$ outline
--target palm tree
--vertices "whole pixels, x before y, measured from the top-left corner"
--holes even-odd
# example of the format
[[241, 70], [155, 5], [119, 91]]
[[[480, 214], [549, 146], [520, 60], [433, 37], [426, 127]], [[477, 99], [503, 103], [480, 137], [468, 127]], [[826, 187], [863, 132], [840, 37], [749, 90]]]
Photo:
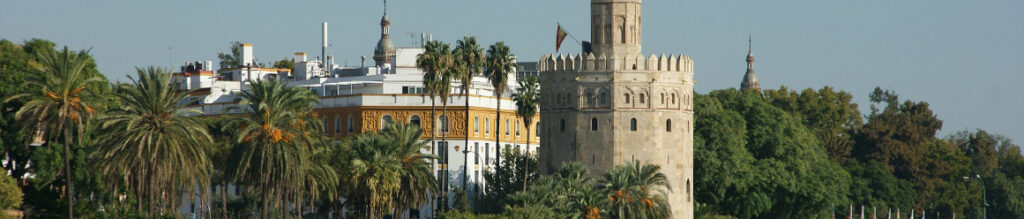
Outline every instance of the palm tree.
[[213, 142], [208, 155], [211, 161], [212, 167], [211, 178], [211, 182], [220, 186], [220, 206], [223, 218], [228, 218], [227, 197], [227, 189], [228, 185], [231, 181], [230, 176], [226, 175], [230, 165], [227, 160], [230, 158], [230, 153], [235, 143], [231, 134], [225, 127], [230, 118], [224, 117], [216, 117], [207, 120], [207, 129], [209, 133], [213, 138]]
[[[311, 204], [325, 196], [329, 202], [334, 200], [338, 192], [339, 177], [337, 172], [330, 164], [330, 157], [333, 152], [331, 147], [326, 146], [332, 139], [326, 136], [320, 135], [313, 144], [319, 146], [311, 148], [311, 164], [304, 166], [304, 173], [299, 179], [291, 181], [296, 184], [290, 187], [293, 196], [297, 218], [302, 218], [304, 198], [308, 193]], [[311, 205], [310, 210], [315, 210]]]
[[[517, 107], [517, 114], [523, 121], [526, 128], [526, 152], [523, 156], [530, 156], [529, 152], [530, 144], [531, 125], [534, 117], [537, 113], [540, 99], [539, 92], [539, 85], [536, 77], [530, 76], [525, 79], [520, 81], [517, 89], [517, 93], [513, 98]], [[528, 165], [524, 170], [524, 179], [527, 179], [528, 172]], [[526, 191], [527, 181], [524, 180], [523, 185], [523, 190]]]
[[286, 82], [270, 79], [249, 81], [250, 89], [241, 92], [242, 99], [238, 106], [231, 107], [225, 110], [225, 114], [233, 112], [245, 112], [249, 115], [233, 118], [228, 122], [227, 129], [236, 131], [235, 140], [238, 145], [232, 149], [230, 161], [234, 166], [228, 170], [234, 181], [248, 183], [260, 189], [262, 202], [261, 217], [269, 217], [268, 212], [273, 190], [280, 195], [291, 186], [290, 181], [303, 178], [311, 168], [313, 155], [319, 145], [314, 137], [322, 124], [313, 114], [314, 104], [319, 103], [319, 97], [311, 91], [297, 87], [287, 86]]
[[[493, 87], [497, 103], [496, 111], [497, 117], [495, 121], [496, 126], [495, 137], [496, 154], [501, 154], [500, 139], [501, 99], [503, 93], [507, 86], [508, 80], [508, 74], [514, 71], [515, 65], [515, 57], [510, 51], [509, 47], [502, 42], [498, 42], [488, 47], [485, 64], [486, 69], [484, 73]], [[500, 167], [500, 161], [496, 161], [496, 165]]]
[[[137, 79], [130, 77], [132, 84], [121, 84], [116, 93], [117, 99], [120, 104], [100, 117], [101, 127], [104, 131], [97, 149], [92, 155], [101, 169], [101, 173], [116, 182], [116, 179], [125, 179], [127, 188], [134, 188], [136, 197], [149, 197], [149, 214], [153, 214], [154, 198], [163, 194], [194, 194], [198, 191], [205, 191], [209, 184], [211, 162], [207, 157], [208, 145], [212, 140], [204, 123], [194, 116], [203, 113], [197, 110], [185, 110], [181, 104], [188, 96], [189, 91], [177, 91], [180, 84], [171, 80], [171, 75], [166, 69], [149, 67], [137, 69]], [[140, 200], [137, 210], [143, 211]], [[174, 207], [176, 203], [167, 203]]]
[[68, 206], [68, 217], [73, 219], [74, 197], [74, 183], [72, 179], [71, 160], [71, 145], [75, 132], [80, 136], [84, 130], [87, 119], [97, 111], [90, 100], [94, 95], [89, 87], [98, 83], [102, 84], [104, 79], [85, 71], [86, 66], [92, 61], [86, 50], [75, 52], [65, 47], [60, 51], [42, 50], [37, 58], [42, 67], [40, 72], [27, 80], [23, 86], [34, 88], [25, 93], [17, 94], [7, 98], [5, 102], [23, 98], [29, 99], [15, 114], [18, 119], [27, 130], [46, 132], [45, 138], [48, 143], [58, 139], [63, 139], [65, 168], [63, 173], [67, 184], [66, 195]]
[[[450, 54], [450, 45], [439, 41], [430, 41], [425, 46], [425, 52], [417, 56], [417, 67], [425, 71], [423, 81], [425, 89], [431, 99], [431, 119], [425, 121], [431, 121], [431, 148], [438, 151], [435, 154], [442, 153], [435, 144], [435, 138], [438, 134], [437, 123], [438, 118], [435, 114], [436, 110], [436, 104], [435, 97], [443, 96], [442, 102], [446, 103], [446, 93], [450, 93], [450, 81], [445, 81], [445, 76], [452, 61]], [[445, 176], [439, 175], [438, 177], [444, 179]], [[445, 186], [443, 180], [441, 186]], [[446, 158], [445, 160], [440, 162], [446, 162]]]
[[660, 172], [660, 167], [652, 164], [641, 165], [638, 160], [625, 165], [617, 166], [604, 174], [601, 183], [604, 190], [611, 203], [612, 210], [608, 213], [614, 218], [669, 218], [671, 214], [666, 198], [666, 189], [670, 191], [671, 189], [666, 176]]
[[608, 198], [598, 189], [592, 186], [592, 179], [587, 176], [587, 170], [579, 163], [573, 161], [562, 166], [555, 176], [559, 181], [560, 187], [559, 189], [562, 195], [558, 197], [562, 199], [567, 215], [564, 217], [573, 218], [595, 219], [606, 213], [604, 209], [607, 205]]
[[422, 132], [418, 127], [396, 124], [379, 133], [366, 133], [358, 135], [348, 140], [340, 146], [345, 153], [339, 153], [341, 161], [338, 169], [346, 176], [345, 190], [351, 200], [347, 204], [357, 210], [358, 216], [364, 218], [381, 218], [390, 210], [406, 209], [424, 204], [428, 201], [429, 194], [436, 191], [436, 182], [431, 175], [430, 160], [437, 158], [433, 155], [419, 153], [421, 149], [425, 148], [426, 144], [420, 141]]
[[421, 153], [420, 151], [426, 147], [426, 143], [420, 140], [422, 135], [422, 131], [419, 127], [399, 124], [390, 127], [385, 131], [385, 135], [389, 136], [393, 140], [392, 144], [396, 145], [395, 156], [401, 158], [402, 171], [399, 189], [394, 198], [396, 210], [400, 213], [406, 209], [415, 208], [429, 202], [429, 195], [437, 192], [437, 182], [432, 176], [432, 170], [430, 161], [435, 160], [436, 156]]
[[468, 174], [468, 162], [470, 111], [469, 91], [472, 83], [473, 77], [482, 71], [484, 60], [484, 50], [478, 45], [475, 37], [466, 37], [458, 41], [454, 53], [456, 57], [456, 71], [454, 71], [456, 78], [461, 82], [462, 88], [462, 92], [465, 102], [465, 114], [464, 127], [466, 127], [465, 142], [463, 151], [464, 155], [464, 166], [462, 188], [467, 188]]

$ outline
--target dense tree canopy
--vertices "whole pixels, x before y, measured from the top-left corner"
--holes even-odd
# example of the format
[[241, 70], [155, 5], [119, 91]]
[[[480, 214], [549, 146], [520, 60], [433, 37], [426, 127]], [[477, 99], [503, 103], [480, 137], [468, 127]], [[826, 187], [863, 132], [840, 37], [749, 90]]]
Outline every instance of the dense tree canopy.
[[[0, 182], [0, 207], [21, 209], [30, 217], [63, 217], [71, 199], [75, 216], [94, 218], [139, 218], [139, 204], [158, 204], [159, 211], [172, 212], [181, 198], [168, 193], [200, 192], [184, 187], [220, 187], [216, 195], [194, 194], [203, 202], [220, 201], [212, 208], [227, 217], [323, 216], [328, 212], [344, 214], [340, 207], [348, 207], [354, 215], [379, 217], [428, 204], [432, 195], [450, 189], [432, 173], [435, 156], [419, 152], [428, 146], [415, 126], [395, 126], [379, 133], [366, 133], [334, 145], [320, 133], [321, 121], [314, 112], [317, 95], [274, 80], [257, 82], [243, 94], [242, 110], [257, 112], [246, 116], [184, 118], [178, 104], [186, 93], [173, 93], [169, 88], [148, 90], [161, 95], [143, 95], [142, 83], [114, 85], [101, 76], [87, 51], [59, 50], [54, 42], [32, 39], [20, 44], [0, 39], [0, 150], [7, 159], [0, 165], [10, 174]], [[869, 96], [870, 111], [862, 114], [850, 93], [830, 87], [798, 90], [782, 87], [763, 91], [718, 90], [695, 96], [694, 165], [696, 217], [733, 218], [806, 218], [845, 217], [851, 206], [884, 209], [916, 210], [968, 218], [1024, 218], [1024, 158], [1020, 147], [1004, 136], [982, 130], [946, 130], [950, 135], [939, 136], [943, 123], [927, 102], [900, 99], [896, 92], [876, 88]], [[501, 214], [482, 216], [464, 210], [444, 213], [442, 218], [624, 218], [641, 217], [660, 218], [668, 215], [662, 193], [670, 189], [656, 166], [639, 163], [621, 164], [607, 173], [588, 174], [584, 165], [568, 164], [552, 176], [538, 176], [535, 156], [524, 156], [517, 150], [504, 150], [497, 166], [486, 171], [487, 188], [480, 194], [469, 193], [457, 203], [473, 200], [476, 212]], [[431, 95], [446, 98], [454, 55], [447, 43], [430, 42], [416, 64], [427, 73]], [[514, 61], [507, 47], [498, 42], [483, 54], [483, 71], [494, 84], [503, 86]], [[191, 137], [164, 137], [170, 146], [136, 139], [140, 136], [159, 135], [159, 129], [141, 125], [185, 128]], [[228, 67], [241, 66], [241, 44], [236, 42], [219, 58]], [[75, 59], [79, 75], [73, 77], [58, 75], [62, 56]], [[139, 152], [148, 156], [136, 157], [130, 152], [144, 148], [192, 155], [163, 157], [160, 152]], [[64, 104], [75, 109], [54, 115], [47, 106]], [[230, 200], [224, 186], [241, 186]], [[273, 64], [277, 67], [293, 66], [287, 58]], [[56, 87], [62, 82], [76, 82], [70, 89]], [[160, 179], [140, 179], [140, 170]], [[190, 160], [188, 167], [173, 159]]]

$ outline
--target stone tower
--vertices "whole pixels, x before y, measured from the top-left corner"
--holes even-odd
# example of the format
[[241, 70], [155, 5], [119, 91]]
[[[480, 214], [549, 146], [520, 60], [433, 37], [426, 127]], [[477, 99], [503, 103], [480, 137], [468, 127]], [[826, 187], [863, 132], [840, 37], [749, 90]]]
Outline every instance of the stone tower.
[[661, 166], [672, 187], [668, 198], [674, 218], [693, 218], [693, 109], [692, 105], [693, 87], [693, 60], [688, 56], [662, 54], [645, 56], [641, 54], [642, 31], [641, 0], [591, 0], [593, 53], [574, 55], [545, 55], [538, 64], [543, 95], [541, 103], [541, 135], [543, 139], [540, 149], [540, 166], [542, 173], [551, 174], [567, 162], [578, 162], [587, 167], [594, 178], [615, 166], [636, 160]]
[[753, 68], [754, 56], [752, 52], [752, 38], [748, 38], [748, 54], [746, 59], [747, 65], [747, 69], [740, 86], [742, 90], [747, 91], [745, 90], [760, 91], [759, 83], [757, 77], [754, 72]]

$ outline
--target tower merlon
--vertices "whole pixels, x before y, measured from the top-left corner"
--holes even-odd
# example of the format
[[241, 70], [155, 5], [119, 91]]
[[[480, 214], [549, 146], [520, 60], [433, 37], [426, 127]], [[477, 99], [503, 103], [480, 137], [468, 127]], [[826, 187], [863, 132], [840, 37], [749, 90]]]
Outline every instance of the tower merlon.
[[539, 62], [539, 71], [552, 72], [575, 71], [585, 72], [618, 70], [629, 71], [664, 72], [679, 72], [692, 74], [693, 70], [693, 61], [690, 56], [678, 54], [652, 54], [646, 57], [643, 55], [637, 55], [630, 57], [607, 57], [602, 54], [595, 58], [593, 53], [589, 53], [584, 56], [575, 55], [571, 54], [552, 54], [544, 55]]

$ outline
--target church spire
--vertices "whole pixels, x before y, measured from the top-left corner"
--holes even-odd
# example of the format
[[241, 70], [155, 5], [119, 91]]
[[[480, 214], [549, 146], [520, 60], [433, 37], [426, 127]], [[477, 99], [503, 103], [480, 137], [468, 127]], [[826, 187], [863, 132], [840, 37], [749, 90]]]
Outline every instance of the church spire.
[[390, 21], [387, 15], [387, 2], [388, 1], [384, 0], [384, 14], [381, 20], [381, 36], [374, 51], [374, 59], [376, 66], [382, 66], [391, 62], [391, 57], [395, 55], [395, 49], [393, 44], [390, 38]]
[[752, 36], [748, 36], [748, 52], [746, 60], [747, 64], [747, 69], [745, 74], [741, 83], [741, 90], [753, 90], [760, 91], [759, 83], [753, 69], [754, 56], [752, 52]]

